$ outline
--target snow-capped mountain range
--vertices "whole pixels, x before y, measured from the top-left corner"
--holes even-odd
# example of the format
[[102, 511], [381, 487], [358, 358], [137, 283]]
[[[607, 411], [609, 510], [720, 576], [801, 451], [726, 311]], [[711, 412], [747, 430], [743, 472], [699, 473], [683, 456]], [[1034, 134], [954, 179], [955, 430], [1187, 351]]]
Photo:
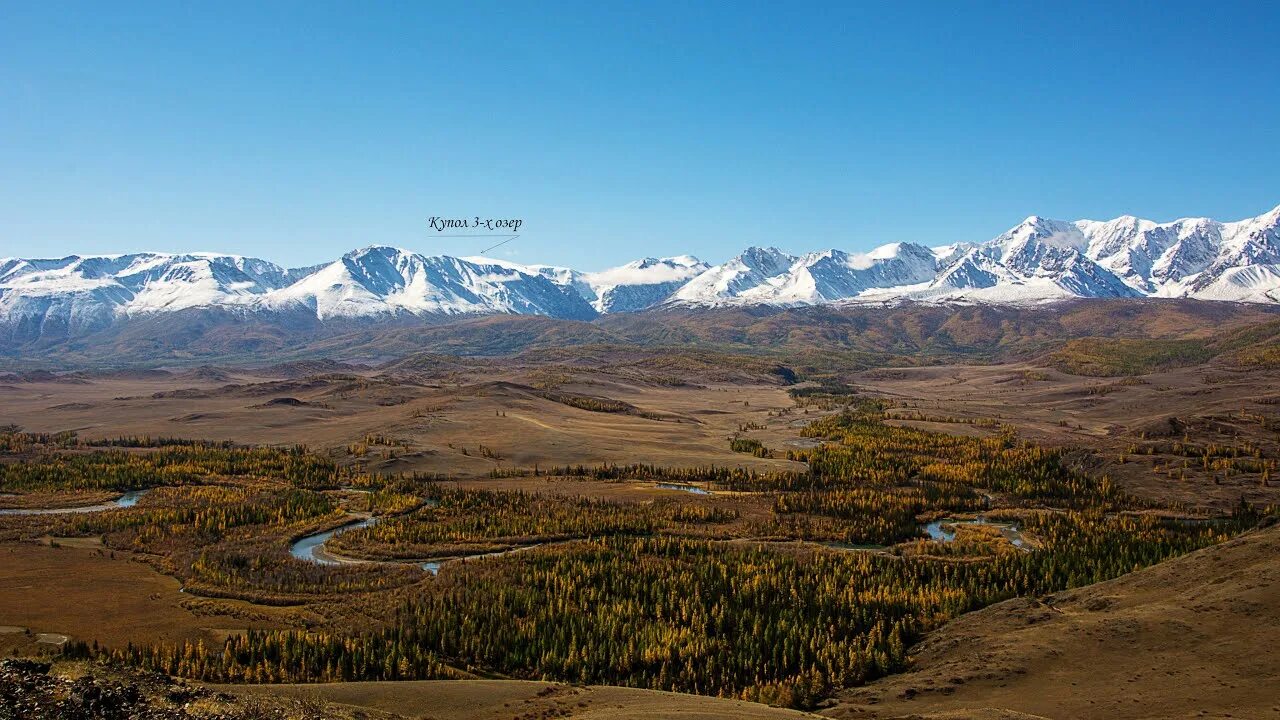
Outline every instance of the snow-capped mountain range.
[[988, 242], [931, 246], [895, 242], [861, 254], [832, 249], [794, 256], [773, 248], [752, 248], [714, 267], [691, 256], [648, 258], [596, 273], [477, 257], [429, 256], [379, 245], [354, 251], [331, 263], [289, 270], [261, 259], [204, 253], [146, 253], [49, 259], [0, 258], [0, 339], [31, 340], [53, 332], [63, 336], [83, 334], [129, 318], [200, 308], [248, 314], [303, 313], [318, 319], [513, 313], [576, 319], [662, 307], [789, 306], [840, 303], [947, 302], [1026, 304], [1077, 298], [1165, 297], [1280, 304], [1280, 209], [1256, 217], [1228, 223], [1198, 217], [1161, 223], [1126, 216], [1108, 221], [1057, 221], [1033, 216]]

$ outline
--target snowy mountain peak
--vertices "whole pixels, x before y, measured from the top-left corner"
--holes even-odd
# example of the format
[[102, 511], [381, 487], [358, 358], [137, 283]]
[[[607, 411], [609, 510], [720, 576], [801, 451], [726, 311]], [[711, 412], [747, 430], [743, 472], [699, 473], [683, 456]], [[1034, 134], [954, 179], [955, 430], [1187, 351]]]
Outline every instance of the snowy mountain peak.
[[595, 313], [582, 298], [538, 273], [504, 263], [479, 258], [467, 260], [446, 256], [425, 256], [402, 249], [383, 246], [374, 246], [347, 253], [343, 258], [288, 286], [268, 294], [263, 303], [272, 307], [300, 305], [314, 309], [319, 319], [378, 315], [445, 315], [491, 313], [539, 314], [578, 319], [593, 317]]
[[794, 260], [794, 257], [775, 247], [767, 247], [751, 246], [742, 252], [736, 259], [744, 263], [759, 265], [774, 263], [784, 260]]
[[479, 257], [465, 258], [469, 262], [498, 265], [533, 275], [539, 275], [585, 300], [597, 313], [632, 312], [648, 309], [663, 302], [687, 281], [710, 267], [690, 254], [665, 258], [645, 258], [600, 271], [586, 272], [551, 265], [523, 265], [507, 261]]
[[[739, 303], [738, 297], [756, 288], [770, 284], [770, 280], [786, 272], [797, 259], [775, 248], [750, 247], [742, 253], [724, 264], [709, 268], [691, 279], [672, 296], [673, 302], [700, 305], [717, 305]], [[747, 295], [746, 301], [751, 303], [751, 296]]]
[[602, 271], [582, 274], [582, 281], [590, 290], [590, 300], [597, 311], [602, 313], [621, 312], [632, 312], [647, 309], [664, 301], [689, 280], [711, 267], [689, 254], [667, 258], [647, 258]]
[[1068, 251], [1084, 251], [1087, 241], [1077, 226], [1071, 223], [1047, 219], [1037, 216], [1031, 216], [993, 241], [1003, 248], [1006, 260], [1036, 255], [1055, 250]]

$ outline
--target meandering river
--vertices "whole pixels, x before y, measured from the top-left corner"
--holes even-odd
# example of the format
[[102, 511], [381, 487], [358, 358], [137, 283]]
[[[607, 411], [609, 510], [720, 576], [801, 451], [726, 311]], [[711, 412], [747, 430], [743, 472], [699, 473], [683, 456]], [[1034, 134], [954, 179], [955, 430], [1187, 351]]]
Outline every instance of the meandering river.
[[[434, 559], [429, 561], [415, 560], [373, 560], [347, 557], [335, 554], [325, 548], [325, 543], [333, 537], [349, 530], [368, 527], [377, 523], [378, 518], [371, 516], [356, 516], [349, 522], [333, 529], [304, 536], [294, 541], [289, 550], [291, 555], [297, 559], [322, 565], [369, 564], [417, 565], [425, 571], [436, 575], [443, 563], [502, 556], [546, 545], [553, 545], [576, 541], [566, 540], [520, 546], [496, 552]], [[996, 522], [980, 517], [972, 520], [945, 518], [926, 524], [923, 528], [933, 541], [952, 542], [956, 539], [955, 525], [985, 525], [999, 528], [1002, 535], [1016, 547], [1023, 550], [1031, 550], [1015, 523]], [[834, 542], [821, 544], [833, 550], [854, 551], [885, 552], [887, 547], [875, 545], [854, 545]], [[675, 489], [702, 494], [709, 492], [695, 486], [671, 484], [659, 484], [666, 489]]]
[[691, 484], [671, 483], [660, 482], [655, 486], [660, 489], [675, 490], [701, 495], [710, 495], [715, 494], [711, 491]]
[[346, 562], [361, 562], [356, 559], [346, 559], [331, 555], [324, 549], [324, 545], [330, 538], [349, 530], [369, 527], [377, 523], [377, 518], [372, 516], [354, 520], [346, 524], [330, 530], [305, 536], [295, 541], [290, 547], [290, 554], [298, 559], [324, 565], [337, 565]]
[[953, 542], [956, 538], [956, 532], [951, 528], [957, 525], [983, 525], [998, 528], [1003, 536], [1014, 546], [1021, 549], [1028, 550], [1027, 542], [1015, 523], [1010, 523], [991, 521], [980, 516], [973, 520], [959, 520], [952, 518], [945, 518], [926, 524], [925, 530], [932, 540], [943, 542]]
[[149, 490], [128, 491], [114, 501], [94, 505], [73, 507], [45, 508], [0, 509], [0, 515], [44, 515], [98, 512], [134, 506], [142, 496], [146, 494]]
[[323, 565], [366, 564], [416, 565], [426, 572], [437, 574], [442, 564], [446, 563], [502, 556], [528, 550], [545, 545], [558, 544], [577, 541], [570, 540], [524, 545], [500, 551], [469, 555], [454, 556], [429, 560], [373, 560], [341, 556], [326, 549], [324, 544], [331, 538], [349, 530], [373, 526], [378, 521], [378, 517], [366, 516], [357, 518], [346, 524], [330, 530], [304, 536], [293, 542], [290, 548], [290, 554], [298, 559]]

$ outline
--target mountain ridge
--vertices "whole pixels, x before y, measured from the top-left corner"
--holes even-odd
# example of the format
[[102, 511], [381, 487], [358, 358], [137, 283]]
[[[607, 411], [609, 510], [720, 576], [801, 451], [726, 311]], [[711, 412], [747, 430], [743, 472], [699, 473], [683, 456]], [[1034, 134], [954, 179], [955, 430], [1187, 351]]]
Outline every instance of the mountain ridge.
[[577, 320], [664, 307], [802, 306], [817, 305], [923, 303], [1035, 304], [1082, 298], [1174, 298], [1280, 304], [1280, 212], [1280, 208], [1235, 223], [1188, 217], [1164, 223], [1128, 216], [1107, 220], [1059, 221], [1033, 215], [989, 241], [934, 246], [908, 242], [893, 242], [862, 253], [832, 248], [794, 255], [775, 248], [752, 247], [716, 266], [689, 255], [643, 259], [601, 271], [523, 264], [493, 258], [428, 255], [386, 246], [371, 246], [352, 251], [331, 262], [292, 270], [260, 258], [214, 253], [140, 253], [34, 258], [0, 258], [0, 338], [23, 343], [49, 336], [77, 337], [132, 318], [186, 310], [218, 308], [235, 314], [292, 317], [309, 316], [322, 323], [340, 319], [525, 314]]

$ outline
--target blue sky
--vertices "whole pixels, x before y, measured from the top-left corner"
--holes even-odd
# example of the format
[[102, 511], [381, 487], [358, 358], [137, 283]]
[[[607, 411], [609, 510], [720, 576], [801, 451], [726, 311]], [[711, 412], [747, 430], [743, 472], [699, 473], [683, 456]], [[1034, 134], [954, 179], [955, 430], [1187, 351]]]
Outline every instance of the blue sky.
[[426, 225], [430, 215], [521, 217], [524, 235], [501, 250], [514, 260], [598, 268], [646, 255], [690, 253], [718, 262], [755, 243], [799, 251], [833, 246], [857, 251], [890, 241], [942, 242], [987, 240], [1032, 213], [1066, 219], [1134, 214], [1164, 220], [1191, 214], [1238, 220], [1280, 204], [1280, 55], [1273, 40], [1280, 14], [1276, 3], [514, 3], [109, 3], [7, 2], [0, 4], [0, 257], [151, 250], [209, 250], [257, 255], [292, 266], [326, 261], [359, 246], [387, 243], [429, 253], [474, 254], [484, 240], [433, 237]]

